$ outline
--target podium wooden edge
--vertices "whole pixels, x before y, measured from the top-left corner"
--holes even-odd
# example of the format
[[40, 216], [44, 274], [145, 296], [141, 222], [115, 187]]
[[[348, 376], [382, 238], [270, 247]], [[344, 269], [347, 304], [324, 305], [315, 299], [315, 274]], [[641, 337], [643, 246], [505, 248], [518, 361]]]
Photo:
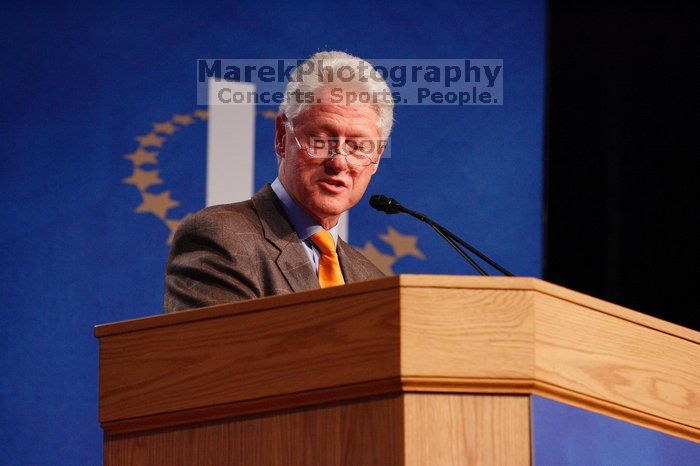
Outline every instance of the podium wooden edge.
[[[512, 379], [490, 379], [425, 377], [413, 377], [409, 373], [402, 376], [332, 387], [324, 387], [293, 393], [284, 393], [264, 398], [243, 400], [205, 407], [101, 422], [106, 435], [114, 435], [136, 431], [158, 429], [280, 410], [386, 395], [399, 395], [403, 393], [457, 393], [474, 394], [537, 395], [566, 403], [693, 441], [700, 442], [700, 428], [642, 412], [581, 393], [527, 377]], [[402, 275], [338, 287], [214, 306], [172, 314], [149, 317], [95, 327], [95, 337], [102, 338], [133, 332], [231, 316], [235, 316], [308, 303], [316, 303], [379, 291], [404, 288], [448, 288], [482, 290], [513, 290], [534, 291], [580, 305], [590, 310], [617, 318], [694, 343], [700, 343], [700, 333], [674, 324], [533, 278], [511, 277], [491, 277], [486, 281], [479, 277], [413, 275]]]
[[700, 429], [671, 420], [652, 415], [537, 380], [517, 379], [466, 379], [431, 377], [397, 377], [362, 383], [306, 391], [219, 405], [102, 423], [102, 427], [106, 435], [111, 436], [134, 432], [169, 428], [183, 425], [214, 421], [242, 416], [257, 415], [288, 409], [297, 409], [337, 402], [344, 402], [374, 397], [397, 395], [408, 393], [458, 393], [463, 394], [540, 396], [678, 437], [700, 444]]
[[277, 309], [298, 304], [316, 302], [395, 288], [400, 285], [400, 275], [380, 279], [343, 285], [336, 287], [293, 293], [250, 300], [231, 302], [182, 311], [127, 320], [94, 326], [94, 336], [98, 338], [130, 332], [182, 324], [184, 323], [264, 311], [273, 308]]
[[398, 287], [429, 288], [501, 289], [518, 290], [532, 290], [587, 307], [593, 310], [700, 344], [700, 332], [627, 308], [532, 277], [489, 277], [488, 285], [484, 285], [483, 277], [469, 276], [422, 275], [404, 274], [323, 289], [237, 302], [232, 302], [174, 313], [146, 317], [99, 325], [94, 326], [94, 334], [96, 338], [122, 333], [179, 324], [194, 321], [247, 313], [277, 307], [283, 304], [289, 306], [305, 302], [320, 301]]

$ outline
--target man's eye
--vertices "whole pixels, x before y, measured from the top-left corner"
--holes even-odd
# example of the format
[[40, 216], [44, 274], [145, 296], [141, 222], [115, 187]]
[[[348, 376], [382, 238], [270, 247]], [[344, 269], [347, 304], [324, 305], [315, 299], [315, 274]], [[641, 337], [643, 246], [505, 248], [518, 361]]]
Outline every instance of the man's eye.
[[310, 140], [310, 147], [317, 149], [322, 149], [328, 146], [328, 141], [325, 139], [320, 137], [312, 137]]
[[371, 141], [365, 140], [346, 140], [346, 146], [349, 151], [355, 153], [365, 154], [365, 155], [373, 152], [373, 148], [374, 146]]

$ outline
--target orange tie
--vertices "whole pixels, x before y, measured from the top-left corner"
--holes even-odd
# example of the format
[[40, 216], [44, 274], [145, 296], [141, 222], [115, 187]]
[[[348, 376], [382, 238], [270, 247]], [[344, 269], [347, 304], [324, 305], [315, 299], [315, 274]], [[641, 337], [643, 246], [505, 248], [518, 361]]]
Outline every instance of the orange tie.
[[319, 261], [318, 274], [319, 283], [322, 288], [341, 285], [345, 283], [341, 270], [338, 257], [335, 246], [334, 240], [331, 234], [325, 230], [321, 230], [310, 237], [311, 241], [318, 247], [321, 252], [321, 256]]

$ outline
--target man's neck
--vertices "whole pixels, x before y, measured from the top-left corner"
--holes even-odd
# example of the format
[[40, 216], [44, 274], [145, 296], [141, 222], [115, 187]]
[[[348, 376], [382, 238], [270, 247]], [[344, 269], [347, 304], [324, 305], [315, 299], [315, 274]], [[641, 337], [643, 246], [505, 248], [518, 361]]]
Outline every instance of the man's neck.
[[315, 218], [296, 201], [290, 195], [278, 177], [271, 185], [273, 190], [282, 203], [285, 211], [300, 239], [304, 240], [321, 229], [328, 230], [333, 236], [337, 243], [338, 231], [338, 215], [332, 218], [320, 219]]

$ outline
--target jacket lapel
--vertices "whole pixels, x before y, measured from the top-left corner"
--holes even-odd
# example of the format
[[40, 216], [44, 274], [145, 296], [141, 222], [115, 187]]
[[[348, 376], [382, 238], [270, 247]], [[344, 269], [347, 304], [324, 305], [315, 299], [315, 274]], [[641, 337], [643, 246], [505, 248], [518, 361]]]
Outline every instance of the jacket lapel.
[[275, 262], [291, 288], [294, 292], [316, 289], [320, 287], [306, 253], [303, 248], [298, 236], [287, 219], [280, 203], [269, 184], [266, 184], [260, 191], [253, 196], [252, 200], [261, 221], [265, 238], [277, 248], [280, 252]]
[[350, 283], [369, 279], [370, 275], [362, 260], [358, 258], [356, 252], [354, 255], [350, 245], [341, 239], [339, 239], [337, 251], [341, 267], [346, 283]]

